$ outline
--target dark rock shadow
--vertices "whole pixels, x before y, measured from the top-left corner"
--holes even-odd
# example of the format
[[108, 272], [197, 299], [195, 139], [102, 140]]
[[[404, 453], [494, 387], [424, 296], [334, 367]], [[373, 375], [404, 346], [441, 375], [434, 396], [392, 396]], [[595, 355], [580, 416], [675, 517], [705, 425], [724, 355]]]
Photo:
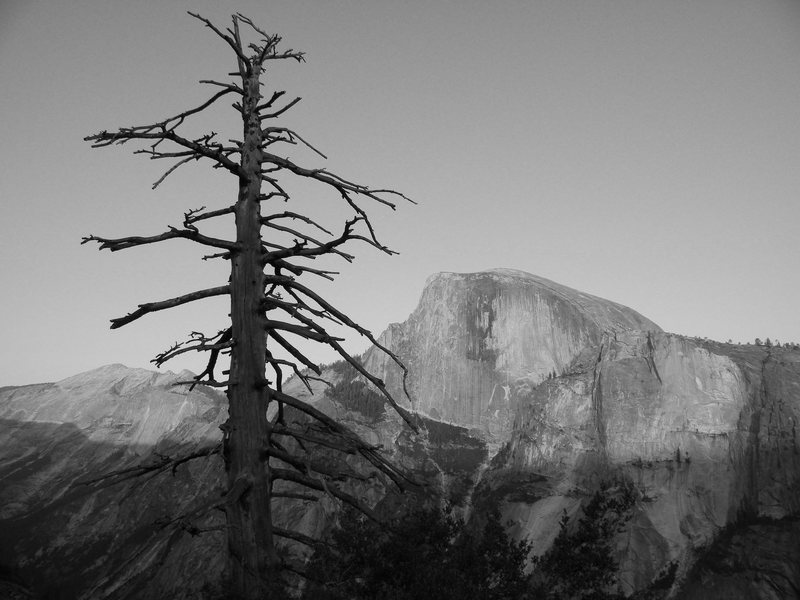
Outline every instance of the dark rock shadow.
[[191, 524], [206, 528], [222, 524], [221, 514], [203, 511], [202, 507], [219, 498], [224, 473], [220, 456], [197, 458], [173, 470], [136, 476], [136, 469], [105, 480], [93, 481], [104, 475], [158, 462], [161, 455], [178, 456], [196, 451], [204, 442], [192, 444], [161, 440], [157, 446], [124, 446], [94, 441], [73, 424], [0, 420], [0, 563], [16, 582], [31, 589], [37, 597], [52, 600], [87, 598], [203, 598], [203, 589], [216, 584], [222, 571], [225, 538], [220, 531], [191, 536], [177, 521], [183, 515], [192, 514]]

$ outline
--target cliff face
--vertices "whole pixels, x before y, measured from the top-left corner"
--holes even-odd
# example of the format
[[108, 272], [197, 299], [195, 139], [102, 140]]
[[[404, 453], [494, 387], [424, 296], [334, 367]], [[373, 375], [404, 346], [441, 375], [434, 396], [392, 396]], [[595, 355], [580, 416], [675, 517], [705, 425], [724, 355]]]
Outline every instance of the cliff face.
[[[532, 540], [536, 554], [544, 552], [555, 537], [563, 510], [574, 516], [593, 491], [601, 487], [632, 487], [635, 500], [615, 541], [622, 589], [627, 593], [644, 588], [672, 566], [677, 565], [673, 595], [682, 583], [695, 587], [698, 574], [692, 567], [721, 536], [756, 519], [780, 520], [787, 528], [800, 514], [800, 442], [796, 425], [800, 415], [800, 352], [705, 342], [663, 333], [658, 326], [629, 309], [520, 272], [501, 270], [470, 274], [442, 274], [431, 276], [418, 307], [405, 323], [390, 326], [382, 339], [409, 366], [409, 388], [414, 408], [432, 416], [479, 429], [496, 452], [472, 498], [475, 511], [498, 503], [517, 537]], [[399, 373], [373, 351], [366, 364], [383, 373], [396, 395], [400, 395]], [[751, 561], [752, 589], [761, 590], [740, 597], [768, 597], [766, 579], [757, 575], [758, 561]], [[783, 542], [767, 543], [773, 556], [781, 543], [788, 557], [800, 551], [797, 536], [781, 536]], [[791, 568], [783, 585], [800, 586]], [[705, 590], [707, 598], [737, 596]]]
[[[622, 331], [633, 329], [661, 331], [657, 325], [628, 308], [520, 271], [498, 269], [471, 274], [439, 273], [428, 278], [419, 305], [405, 323], [392, 325], [383, 335], [381, 340], [401, 356], [409, 370], [408, 387], [414, 409], [434, 418], [484, 430], [502, 438], [506, 433], [514, 410], [511, 387], [521, 385], [536, 386], [553, 373], [560, 373], [582, 352], [598, 343], [604, 331]], [[397, 397], [403, 397], [399, 370], [378, 351], [368, 351], [365, 364], [385, 379]]]
[[[800, 353], [794, 351], [704, 343], [665, 333], [628, 332], [604, 336], [593, 360], [574, 363], [563, 376], [545, 382], [534, 389], [516, 389], [518, 408], [509, 442], [495, 458], [476, 495], [484, 502], [502, 504], [505, 516], [514, 522], [515, 535], [533, 540], [537, 554], [546, 550], [556, 533], [554, 525], [562, 511], [575, 512], [581, 499], [602, 485], [628, 485], [634, 488], [636, 501], [616, 542], [622, 588], [629, 593], [647, 586], [674, 562], [679, 580], [687, 577], [694, 563], [723, 531], [754, 519], [784, 519], [788, 526], [800, 513], [800, 439], [795, 425], [800, 415]], [[793, 545], [783, 549], [791, 556], [799, 550], [796, 537], [784, 536]], [[704, 598], [734, 598], [727, 592], [718, 596], [707, 589]]]

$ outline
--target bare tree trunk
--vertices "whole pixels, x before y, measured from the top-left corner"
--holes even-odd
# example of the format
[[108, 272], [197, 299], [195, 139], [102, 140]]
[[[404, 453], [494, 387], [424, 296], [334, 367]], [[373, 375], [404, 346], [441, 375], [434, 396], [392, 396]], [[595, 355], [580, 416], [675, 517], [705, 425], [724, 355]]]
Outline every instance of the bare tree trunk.
[[[301, 99], [277, 103], [285, 92], [276, 91], [262, 103], [259, 79], [266, 62], [280, 60], [304, 61], [304, 53], [290, 49], [279, 51], [280, 36], [267, 34], [244, 15], [232, 15], [233, 27], [223, 31], [198, 14], [190, 13], [226, 42], [238, 58], [237, 82], [200, 81], [221, 89], [202, 104], [156, 123], [101, 132], [84, 138], [96, 148], [136, 141], [148, 145], [134, 153], [175, 161], [153, 185], [155, 189], [180, 166], [203, 159], [237, 177], [240, 187], [235, 205], [207, 211], [205, 206], [185, 212], [182, 227], [171, 227], [160, 235], [107, 238], [89, 235], [81, 243], [98, 242], [101, 248], [114, 251], [181, 238], [215, 250], [207, 259], [231, 260], [229, 284], [195, 291], [165, 300], [140, 304], [134, 311], [112, 321], [112, 328], [121, 327], [149, 314], [206, 298], [229, 294], [231, 327], [210, 336], [194, 330], [186, 342], [176, 343], [154, 359], [157, 366], [187, 351], [211, 352], [205, 371], [186, 383], [228, 388], [229, 411], [222, 446], [228, 482], [226, 498], [207, 509], [225, 508], [227, 518], [230, 595], [242, 600], [266, 599], [279, 586], [281, 568], [305, 576], [301, 566], [293, 564], [291, 557], [278, 557], [274, 542], [277, 536], [307, 544], [310, 537], [271, 524], [271, 481], [284, 481], [315, 491], [306, 498], [334, 497], [377, 519], [369, 505], [344, 490], [341, 480], [353, 475], [344, 466], [340, 474], [315, 461], [314, 449], [326, 449], [359, 457], [383, 476], [384, 483], [402, 489], [422, 483], [390, 462], [382, 452], [335, 419], [281, 390], [285, 368], [311, 390], [310, 381], [323, 375], [320, 366], [306, 356], [296, 340], [321, 344], [332, 349], [380, 391], [413, 431], [418, 430], [411, 416], [397, 405], [382, 380], [370, 373], [328, 333], [327, 326], [334, 322], [364, 336], [407, 372], [401, 361], [369, 332], [299, 279], [306, 274], [332, 280], [337, 272], [310, 267], [305, 261], [321, 256], [337, 256], [349, 262], [354, 258], [343, 246], [357, 240], [390, 255], [394, 253], [380, 242], [360, 201], [369, 200], [393, 209], [392, 196], [408, 200], [403, 194], [387, 189], [372, 189], [324, 169], [304, 168], [276, 150], [285, 144], [300, 145], [326, 159], [296, 132], [274, 121]], [[261, 204], [273, 198], [278, 206], [291, 198], [278, 181], [279, 174], [316, 182], [339, 197], [351, 214], [338, 236], [310, 216], [275, 206], [261, 214]], [[242, 140], [221, 141], [213, 131], [199, 137], [184, 137], [181, 127], [187, 118], [198, 115], [220, 99], [232, 94], [238, 98], [232, 105], [243, 117]], [[320, 428], [311, 434], [307, 425], [267, 420], [270, 401], [288, 405], [306, 415]], [[236, 240], [223, 239], [201, 233], [198, 223], [235, 214]], [[214, 371], [219, 354], [230, 352], [231, 362], [227, 381], [216, 381]], [[238, 29], [243, 22], [261, 39], [257, 44], [244, 44]], [[173, 468], [207, 452], [162, 461], [155, 469]], [[273, 434], [308, 444], [291, 454]], [[268, 184], [269, 194], [261, 194], [262, 181]], [[140, 472], [153, 472], [153, 465], [144, 465]], [[262, 227], [268, 231], [269, 240], [262, 240]], [[270, 455], [277, 461], [270, 467]]]
[[277, 562], [272, 536], [270, 508], [270, 483], [265, 451], [268, 443], [267, 405], [269, 401], [269, 391], [265, 381], [265, 364], [266, 332], [264, 327], [262, 302], [264, 286], [260, 213], [261, 151], [261, 129], [256, 108], [260, 98], [258, 69], [253, 69], [247, 78], [243, 103], [244, 139], [238, 200], [234, 208], [238, 249], [232, 254], [231, 281], [231, 312], [233, 345], [231, 360], [226, 462], [230, 498], [227, 506], [229, 557], [229, 573], [234, 592], [246, 600], [264, 597], [268, 580]]

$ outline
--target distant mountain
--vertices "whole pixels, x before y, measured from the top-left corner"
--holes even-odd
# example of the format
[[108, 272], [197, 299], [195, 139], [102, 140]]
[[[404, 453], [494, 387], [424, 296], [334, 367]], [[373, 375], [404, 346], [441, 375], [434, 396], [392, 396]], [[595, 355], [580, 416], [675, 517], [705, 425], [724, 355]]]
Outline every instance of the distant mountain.
[[[627, 594], [658, 584], [656, 597], [715, 598], [796, 598], [800, 587], [800, 352], [788, 349], [722, 344], [669, 334], [631, 309], [520, 271], [502, 269], [470, 274], [440, 273], [429, 278], [419, 305], [406, 322], [389, 326], [381, 339], [409, 366], [409, 400], [403, 396], [399, 369], [374, 349], [362, 357], [368, 367], [384, 378], [397, 399], [422, 416], [422, 435], [413, 436], [346, 365], [333, 365], [324, 373], [333, 386], [318, 386], [312, 398], [295, 380], [287, 387], [346, 422], [473, 516], [498, 506], [514, 537], [531, 539], [536, 554], [544, 552], [557, 534], [562, 514], [576, 515], [597, 489], [624, 498], [613, 543], [621, 590]], [[222, 466], [216, 456], [198, 459], [169, 472], [98, 488], [81, 483], [104, 473], [157, 462], [161, 454], [202, 450], [217, 442], [226, 411], [221, 394], [173, 385], [188, 375], [160, 374], [112, 365], [56, 383], [0, 389], [0, 568], [49, 598], [202, 598], [221, 572], [224, 537], [218, 532], [193, 535], [191, 529], [166, 526], [167, 521], [213, 499], [222, 482]], [[326, 499], [322, 504], [280, 503], [277, 516], [315, 535], [323, 533], [336, 506]], [[385, 513], [405, 498], [388, 497], [381, 487], [360, 490]], [[200, 522], [211, 529], [222, 522], [218, 514]]]
[[200, 545], [193, 537], [164, 526], [167, 520], [213, 498], [222, 484], [222, 463], [216, 456], [196, 460], [174, 473], [127, 478], [115, 485], [87, 485], [94, 477], [143, 465], [157, 465], [163, 455], [188, 452], [217, 444], [220, 425], [226, 417], [224, 397], [199, 386], [192, 392], [175, 384], [186, 376], [109, 365], [54, 383], [18, 387], [0, 391], [0, 539], [0, 565], [43, 598], [161, 598], [161, 590], [193, 589], [195, 581], [204, 581], [206, 572], [220, 571], [223, 564], [224, 537], [210, 533]]
[[[55, 383], [0, 389], [0, 598], [10, 597], [20, 589], [32, 590], [34, 597], [51, 600], [138, 599], [142, 600], [211, 598], [218, 589], [226, 558], [222, 513], [205, 509], [223, 495], [224, 471], [219, 454], [204, 455], [221, 441], [219, 427], [227, 418], [226, 399], [219, 392], [197, 385], [193, 391], [177, 382], [191, 380], [192, 373], [160, 373], [111, 364]], [[466, 428], [430, 422], [424, 436], [412, 436], [397, 414], [386, 412], [377, 393], [347, 379], [355, 372], [341, 364], [327, 370], [325, 375], [335, 386], [330, 394], [319, 393], [312, 401], [376, 443], [382, 443], [388, 453], [458, 503], [474, 485], [477, 469], [488, 457], [485, 443], [468, 435]], [[279, 524], [289, 524], [310, 536], [323, 534], [338, 506], [325, 497], [315, 504], [280, 500], [274, 508]], [[377, 485], [358, 492], [375, 499], [380, 511], [391, 512], [398, 501]], [[161, 467], [166, 456], [202, 455], [176, 468]], [[295, 381], [283, 389], [303, 395], [308, 393]], [[287, 419], [302, 419], [302, 415], [287, 409]], [[355, 388], [358, 399], [347, 394]]]
[[[533, 541], [535, 554], [544, 552], [555, 537], [563, 511], [574, 515], [597, 488], [631, 487], [636, 499], [615, 542], [622, 590], [628, 594], [646, 587], [667, 570], [674, 572], [673, 594], [682, 582], [701, 598], [770, 597], [768, 590], [778, 590], [783, 598], [800, 594], [800, 572], [789, 559], [777, 569], [774, 555], [800, 558], [800, 432], [800, 352], [788, 349], [724, 344], [664, 333], [657, 325], [628, 308], [520, 271], [500, 269], [470, 274], [442, 273], [430, 276], [419, 305], [405, 323], [391, 325], [381, 338], [410, 368], [411, 405], [422, 413], [482, 432], [494, 453], [471, 499], [477, 512], [499, 504], [515, 536]], [[368, 352], [366, 364], [388, 381], [399, 396], [399, 369], [374, 350]], [[767, 554], [762, 561], [740, 551], [733, 560], [725, 541], [741, 535]], [[701, 580], [694, 566], [711, 548], [720, 561], [703, 560]], [[753, 533], [777, 529], [787, 532], [775, 539]], [[720, 594], [703, 586], [702, 581], [713, 581]], [[731, 560], [742, 567], [730, 571]]]
[[[599, 344], [604, 333], [634, 330], [661, 331], [660, 327], [631, 309], [524, 272], [505, 268], [475, 273], [438, 273], [428, 278], [419, 305], [404, 323], [391, 325], [381, 339], [402, 357], [410, 372], [408, 384], [414, 409], [435, 418], [483, 430], [502, 441], [506, 438], [515, 413], [510, 388], [523, 383], [534, 388], [550, 376], [561, 374], [578, 356]], [[373, 350], [367, 353], [366, 365], [392, 385], [396, 394], [402, 398], [399, 369], [380, 352]]]

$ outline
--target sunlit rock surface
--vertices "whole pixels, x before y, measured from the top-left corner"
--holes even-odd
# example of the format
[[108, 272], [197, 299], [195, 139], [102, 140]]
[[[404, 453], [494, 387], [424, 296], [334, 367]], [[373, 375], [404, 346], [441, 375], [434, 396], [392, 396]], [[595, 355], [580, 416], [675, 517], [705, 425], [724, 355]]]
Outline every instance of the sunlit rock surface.
[[[381, 338], [409, 367], [408, 385], [413, 407], [431, 416], [475, 428], [476, 433], [488, 436], [494, 457], [470, 499], [476, 511], [499, 503], [516, 536], [532, 540], [536, 553], [544, 552], [557, 534], [562, 513], [574, 515], [596, 488], [621, 482], [635, 486], [638, 497], [631, 516], [616, 541], [622, 591], [631, 593], [647, 586], [672, 564], [678, 564], [672, 595], [699, 575], [691, 568], [723, 531], [731, 531], [747, 519], [766, 518], [790, 524], [800, 514], [800, 444], [796, 424], [800, 416], [800, 353], [787, 349], [719, 344], [668, 334], [634, 311], [519, 271], [498, 270], [468, 274], [441, 273], [430, 277], [418, 307], [405, 323], [391, 325]], [[367, 354], [367, 365], [382, 374], [396, 395], [401, 393], [400, 371], [374, 350]], [[798, 536], [782, 536], [783, 541], [797, 544]], [[788, 557], [796, 555], [797, 545], [785, 549]], [[705, 597], [734, 598], [729, 592]]]
[[[428, 279], [418, 307], [404, 323], [390, 326], [382, 337], [383, 342], [401, 356], [409, 370], [407, 385], [414, 409], [434, 418], [484, 430], [498, 436], [505, 437], [514, 409], [510, 388], [521, 384], [536, 386], [553, 373], [559, 374], [584, 350], [597, 344], [604, 331], [623, 331], [634, 329], [661, 331], [658, 326], [627, 307], [571, 289], [548, 280], [521, 271], [497, 269], [476, 274], [438, 273]], [[373, 350], [367, 353], [366, 366], [382, 375], [397, 396], [403, 397], [400, 372], [381, 352]]]
[[[800, 417], [800, 352], [788, 350], [737, 346], [695, 341], [669, 334], [649, 332], [607, 334], [597, 348], [595, 359], [575, 362], [565, 375], [545, 382], [534, 389], [516, 389], [519, 406], [509, 442], [495, 458], [476, 495], [487, 503], [501, 503], [516, 535], [533, 540], [537, 554], [545, 551], [557, 532], [552, 523], [564, 511], [575, 512], [578, 502], [602, 483], [628, 482], [634, 484], [638, 498], [631, 518], [616, 540], [623, 590], [629, 593], [647, 586], [669, 563], [678, 563], [678, 579], [688, 577], [691, 566], [717, 538], [720, 532], [748, 519], [763, 518], [793, 522], [800, 510], [800, 442], [795, 424]], [[783, 536], [788, 556], [797, 554], [797, 536]], [[718, 596], [707, 590], [705, 598], [737, 598], [728, 591]]]

